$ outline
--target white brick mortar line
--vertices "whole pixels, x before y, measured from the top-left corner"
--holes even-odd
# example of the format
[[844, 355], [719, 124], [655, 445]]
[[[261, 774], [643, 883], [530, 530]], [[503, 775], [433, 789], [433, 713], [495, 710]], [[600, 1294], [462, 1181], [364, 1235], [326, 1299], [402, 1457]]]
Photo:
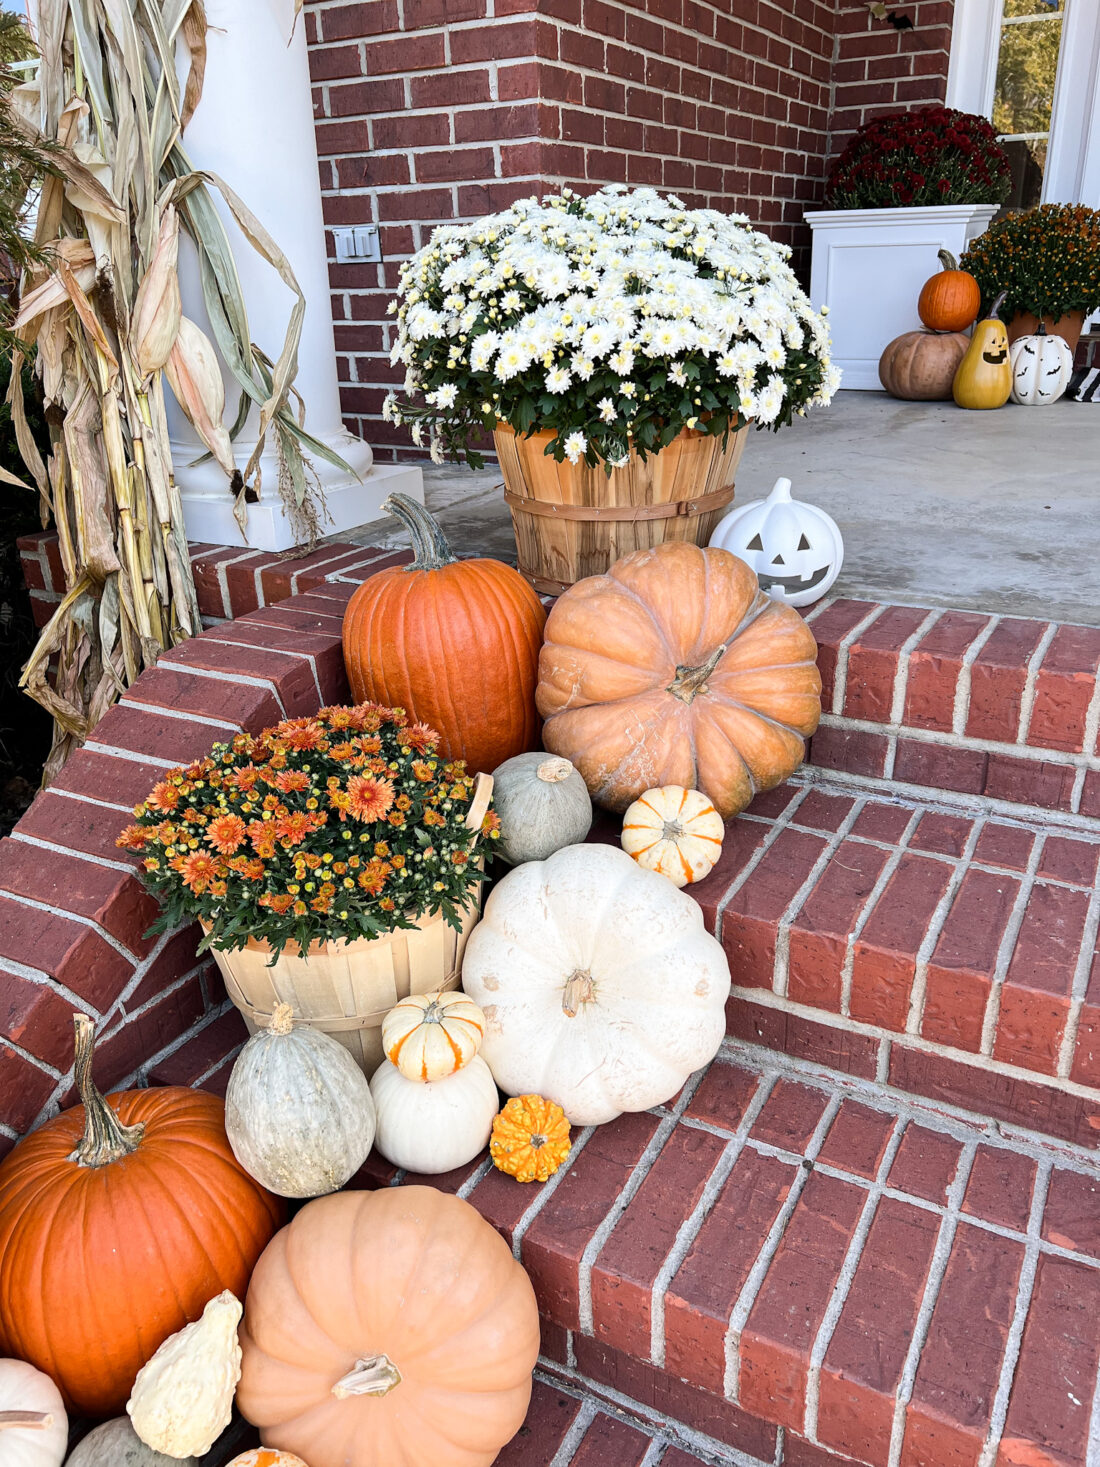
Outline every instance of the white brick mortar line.
[[812, 1441], [817, 1440], [821, 1369], [849, 1292], [884, 1190], [887, 1177], [895, 1159], [908, 1123], [899, 1117], [888, 1142], [847, 1250], [831, 1297], [812, 1347], [807, 1378], [804, 1435]]
[[217, 718], [201, 712], [191, 712], [183, 711], [160, 704], [131, 698], [127, 693], [121, 700], [121, 705], [139, 712], [155, 716], [161, 716], [177, 721], [200, 722], [235, 735], [243, 731], [242, 725]]
[[130, 816], [133, 807], [96, 798], [81, 791], [59, 788], [56, 784], [49, 786], [49, 793], [62, 797], [93, 805], [97, 807], [116, 811]]
[[910, 998], [910, 1006], [906, 1024], [906, 1033], [919, 1036], [926, 997], [928, 966], [966, 872], [970, 869], [974, 852], [985, 822], [978, 818], [966, 840], [962, 854], [956, 860], [945, 891], [932, 913], [926, 933], [919, 946], [916, 956], [914, 977]]
[[583, 1129], [572, 1143], [569, 1152], [555, 1173], [541, 1187], [537, 1195], [522, 1216], [513, 1231], [512, 1250], [517, 1260], [521, 1260], [523, 1238], [531, 1225], [573, 1166], [578, 1156], [593, 1136], [596, 1128], [590, 1126]]
[[638, 1467], [658, 1467], [661, 1462], [671, 1448], [671, 1444], [667, 1441], [655, 1436], [651, 1440]]
[[865, 804], [866, 800], [857, 800], [835, 832], [826, 833], [826, 843], [807, 876], [791, 898], [779, 919], [776, 933], [772, 988], [777, 995], [786, 996], [789, 974], [790, 926], [855, 823]]
[[[20, 843], [84, 861], [92, 865], [136, 876], [137, 872], [133, 866], [125, 862], [66, 847], [49, 840], [13, 830], [9, 838]], [[14, 898], [21, 901], [26, 899], [16, 893], [10, 892]], [[121, 808], [126, 815], [130, 813], [126, 806]], [[117, 809], [121, 807], [112, 806], [107, 808]]]
[[991, 1410], [987, 1436], [978, 1460], [978, 1467], [993, 1467], [1004, 1428], [1027, 1315], [1029, 1311], [1040, 1251], [1039, 1238], [1052, 1169], [1049, 1163], [1038, 1170], [1028, 1224], [1029, 1241], [1025, 1249], [1015, 1304], [996, 1393]]
[[1001, 620], [1000, 616], [994, 614], [967, 649], [962, 658], [960, 670], [956, 684], [952, 714], [952, 732], [960, 736], [964, 734], [969, 712], [973, 665]]
[[900, 1467], [905, 1430], [906, 1408], [912, 1397], [919, 1363], [948, 1264], [959, 1222], [962, 1203], [978, 1144], [976, 1140], [968, 1145], [960, 1155], [955, 1177], [947, 1191], [947, 1206], [941, 1214], [941, 1223], [930, 1263], [920, 1306], [896, 1393], [894, 1415], [887, 1467]]
[[840, 1108], [841, 1097], [835, 1093], [827, 1104], [812, 1134], [793, 1176], [788, 1194], [768, 1233], [764, 1243], [732, 1309], [724, 1341], [725, 1365], [723, 1387], [727, 1399], [739, 1402], [740, 1348], [741, 1335], [772, 1262], [782, 1242], [789, 1221], [812, 1173], [810, 1163], [814, 1161]]
[[1040, 831], [1037, 835], [1024, 872], [1020, 879], [1020, 888], [999, 945], [983, 1022], [980, 1044], [980, 1056], [992, 1059], [999, 1018], [1001, 992], [1022, 927], [1027, 908], [1037, 877], [1037, 873], [1046, 839]]
[[[1100, 758], [1087, 752], [1074, 753], [1016, 742], [999, 741], [892, 723], [888, 724], [832, 713], [822, 713], [820, 722], [823, 727], [834, 728], [843, 732], [856, 731], [894, 738], [899, 736], [909, 741], [955, 750], [980, 752], [1002, 755], [1030, 762], [1053, 763], [1069, 768], [1100, 768]], [[830, 776], [839, 775], [841, 771], [828, 770]], [[864, 779], [881, 778], [877, 776], [860, 776]], [[970, 794], [972, 800], [981, 797]]]
[[666, 1356], [665, 1321], [665, 1296], [671, 1283], [695, 1241], [743, 1150], [747, 1136], [775, 1085], [775, 1078], [762, 1076], [756, 1091], [740, 1122], [730, 1137], [707, 1181], [693, 1211], [681, 1226], [656, 1278], [651, 1293], [651, 1334], [650, 1357], [653, 1365], [664, 1369]]
[[847, 1016], [850, 1012], [854, 960], [856, 945], [879, 900], [896, 871], [917, 828], [923, 811], [914, 810], [895, 847], [891, 848], [891, 853], [871, 889], [853, 925], [853, 930], [847, 937], [845, 954], [841, 974], [841, 1016]]
[[615, 1200], [589, 1240], [578, 1265], [578, 1313], [580, 1332], [591, 1337], [594, 1333], [593, 1306], [591, 1280], [592, 1269], [605, 1243], [645, 1180], [706, 1073], [705, 1068], [692, 1075], [684, 1086], [675, 1105], [660, 1122]]
[[[1022, 1153], [1041, 1163], [1056, 1157], [1059, 1166], [1100, 1180], [1100, 1156], [1095, 1149], [1021, 1126], [988, 1118], [983, 1120], [961, 1106], [883, 1087], [877, 1081], [840, 1073], [825, 1066], [762, 1047], [727, 1038], [720, 1049], [719, 1060], [743, 1068], [764, 1069], [832, 1094], [854, 1099], [881, 1113], [913, 1120], [965, 1143], [977, 1135], [992, 1148]], [[686, 1116], [681, 1123], [693, 1126], [704, 1124]]]
[[576, 1451], [597, 1413], [597, 1407], [595, 1401], [587, 1399], [582, 1402], [581, 1407], [549, 1463], [547, 1467], [568, 1467]]
[[872, 608], [849, 632], [845, 634], [837, 645], [832, 704], [832, 711], [837, 714], [843, 708], [846, 692], [849, 652], [850, 648], [864, 631], [868, 629], [885, 609], [883, 603], [876, 603]]
[[87, 740], [82, 747], [86, 750], [124, 759], [130, 762], [153, 765], [168, 770], [178, 767], [178, 763], [153, 755], [130, 750], [120, 746], [108, 745], [95, 740]]
[[262, 689], [269, 691], [285, 717], [286, 709], [279, 691], [273, 682], [264, 678], [203, 668], [193, 665], [173, 662], [170, 658], [161, 656], [156, 666], [206, 679]]
[[905, 705], [911, 654], [943, 614], [941, 610], [934, 610], [929, 612], [917, 628], [903, 643], [897, 654], [897, 666], [891, 700], [890, 723], [896, 725], [901, 723]]
[[1073, 1062], [1082, 1009], [1089, 984], [1092, 964], [1097, 947], [1097, 937], [1100, 930], [1100, 884], [1093, 892], [1087, 912], [1076, 966], [1071, 986], [1070, 1007], [1060, 1048], [1056, 1069], [1059, 1078], [1069, 1078]]
[[724, 913], [732, 897], [738, 892], [783, 830], [790, 824], [794, 813], [809, 793], [809, 786], [801, 786], [792, 802], [787, 806], [765, 834], [760, 845], [727, 888], [716, 907], [715, 936], [721, 942]]
[[492, 1158], [487, 1156], [478, 1166], [475, 1170], [457, 1190], [455, 1195], [461, 1199], [466, 1200], [475, 1188], [493, 1169]]
[[[220, 635], [207, 639], [221, 644], [244, 648], [253, 652], [257, 650], [274, 651], [284, 655], [301, 658], [309, 664], [312, 673], [320, 704], [324, 703], [314, 654], [299, 651], [291, 652], [281, 648], [264, 648], [255, 643], [237, 641], [228, 635]], [[224, 625], [231, 627], [233, 621], [227, 621]]]
[[[30, 897], [10, 895], [22, 905], [50, 915], [54, 915], [84, 927], [93, 932], [135, 968], [141, 960], [96, 922], [76, 912], [62, 909]], [[65, 848], [57, 847], [53, 849], [69, 854]], [[128, 875], [133, 873], [127, 867]]]
[[245, 559], [254, 552], [250, 549], [243, 549], [237, 556], [220, 561], [216, 568], [216, 578], [222, 601], [222, 606], [228, 618], [232, 619], [233, 615], [227, 577], [227, 570], [230, 565], [238, 564], [241, 560]]
[[1017, 728], [1017, 743], [1025, 742], [1037, 691], [1038, 672], [1047, 650], [1058, 628], [1058, 623], [1048, 623], [1035, 650], [1028, 661], [1025, 684], [1021, 699], [1020, 719]]

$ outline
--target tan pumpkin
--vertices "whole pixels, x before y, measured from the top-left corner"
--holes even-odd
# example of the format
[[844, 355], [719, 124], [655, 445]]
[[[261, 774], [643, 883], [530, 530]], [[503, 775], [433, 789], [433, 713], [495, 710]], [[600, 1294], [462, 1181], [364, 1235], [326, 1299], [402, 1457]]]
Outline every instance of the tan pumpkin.
[[484, 1033], [485, 1021], [481, 1009], [464, 993], [457, 991], [439, 991], [425, 994], [411, 994], [389, 1011], [382, 1023], [383, 1047], [387, 1058], [407, 1079], [430, 1082], [452, 1075], [470, 1062], [478, 1054]]
[[310, 1467], [488, 1467], [525, 1419], [539, 1346], [538, 1312], [533, 1287], [505, 1241], [468, 1203], [429, 1187], [405, 1186], [377, 1191], [334, 1194], [307, 1204], [266, 1249], [252, 1276], [241, 1333], [243, 1367], [237, 1405], [268, 1447], [304, 1455]]
[[815, 638], [798, 613], [761, 593], [754, 571], [727, 551], [668, 542], [620, 559], [608, 573], [579, 582], [559, 597], [550, 614], [539, 665], [538, 701], [547, 749], [573, 761], [597, 803], [621, 813], [645, 790], [672, 784], [705, 792], [723, 819], [737, 813], [759, 792], [783, 782], [804, 759], [805, 739], [816, 729], [821, 710]]
[[708, 874], [718, 860], [724, 836], [724, 823], [707, 796], [678, 786], [665, 786], [645, 793], [629, 807], [624, 818], [621, 841], [624, 851], [645, 868], [665, 876], [679, 888], [697, 881]]
[[879, 363], [879, 375], [884, 391], [901, 400], [926, 401], [951, 400], [955, 374], [969, 346], [969, 338], [962, 332], [940, 334], [929, 331], [918, 330], [905, 333], [891, 341], [884, 350]]

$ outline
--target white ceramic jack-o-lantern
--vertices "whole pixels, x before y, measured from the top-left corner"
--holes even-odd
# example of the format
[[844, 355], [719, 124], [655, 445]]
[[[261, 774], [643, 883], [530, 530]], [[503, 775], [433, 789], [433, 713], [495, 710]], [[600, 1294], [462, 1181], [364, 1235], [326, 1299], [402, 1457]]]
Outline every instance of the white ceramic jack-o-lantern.
[[762, 590], [778, 601], [797, 607], [809, 605], [820, 599], [836, 581], [843, 561], [843, 540], [835, 521], [820, 508], [791, 498], [791, 480], [780, 477], [767, 499], [752, 501], [721, 519], [709, 542], [711, 547], [727, 550], [747, 562], [757, 574]]
[[1041, 322], [1035, 335], [1021, 336], [1010, 347], [1012, 374], [1011, 398], [1014, 402], [1024, 405], [1047, 405], [1057, 401], [1066, 391], [1073, 369], [1073, 354], [1068, 345], [1060, 336], [1047, 334], [1045, 324]]

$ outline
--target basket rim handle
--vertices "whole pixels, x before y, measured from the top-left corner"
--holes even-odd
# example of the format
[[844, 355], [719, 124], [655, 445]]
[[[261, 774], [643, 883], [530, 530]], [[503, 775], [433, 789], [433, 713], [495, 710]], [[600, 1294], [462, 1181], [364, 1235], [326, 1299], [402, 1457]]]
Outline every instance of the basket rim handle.
[[474, 789], [469, 809], [464, 822], [466, 828], [478, 833], [493, 795], [494, 780], [492, 775], [480, 772], [476, 775]]

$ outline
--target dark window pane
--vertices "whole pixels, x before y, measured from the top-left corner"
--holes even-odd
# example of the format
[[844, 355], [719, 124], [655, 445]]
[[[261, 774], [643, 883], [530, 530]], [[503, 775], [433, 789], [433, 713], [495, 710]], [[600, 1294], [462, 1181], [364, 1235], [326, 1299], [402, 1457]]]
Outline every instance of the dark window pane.
[[1044, 133], [1049, 131], [1062, 22], [1059, 17], [1032, 23], [1002, 26], [992, 123], [1001, 134]]
[[1048, 139], [1044, 138], [1029, 140], [1002, 141], [1002, 145], [1009, 158], [1012, 176], [1012, 189], [1004, 207], [1010, 210], [1031, 208], [1040, 202]]

